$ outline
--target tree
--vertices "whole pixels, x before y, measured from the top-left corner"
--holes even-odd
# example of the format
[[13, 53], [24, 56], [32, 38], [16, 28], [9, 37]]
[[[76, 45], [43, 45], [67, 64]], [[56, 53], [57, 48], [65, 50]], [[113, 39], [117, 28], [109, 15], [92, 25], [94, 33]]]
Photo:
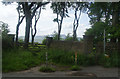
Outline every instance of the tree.
[[79, 25], [80, 15], [81, 17], [81, 12], [83, 12], [87, 11], [87, 8], [88, 4], [86, 3], [76, 2], [72, 4], [72, 6], [75, 12], [74, 15], [75, 19], [74, 17], [73, 28], [73, 39], [74, 41], [77, 40], [77, 36], [76, 32]]
[[33, 34], [33, 28], [31, 26], [31, 31], [32, 41], [31, 41], [33, 45], [34, 41], [34, 38], [37, 32], [36, 26], [38, 21], [40, 17], [41, 10], [41, 6], [39, 10], [40, 11], [36, 11], [35, 18], [34, 30], [35, 32]]
[[26, 20], [26, 24], [25, 37], [25, 43], [24, 47], [27, 48], [28, 47], [29, 39], [30, 31], [30, 27], [32, 27], [32, 20], [35, 15], [35, 14], [37, 10], [38, 9], [42, 6], [47, 4], [50, 2], [19, 2], [19, 3], [22, 7], [24, 15]]
[[103, 12], [103, 8], [106, 9], [107, 4], [104, 2], [100, 3], [96, 2], [92, 3], [91, 2], [88, 8], [89, 10], [88, 11], [88, 15], [90, 19], [90, 23], [93, 24], [97, 22], [100, 22], [103, 14], [105, 14]]
[[[108, 30], [106, 29], [108, 28], [107, 24], [106, 24], [103, 22], [96, 22], [93, 26], [92, 24], [92, 28], [87, 29], [87, 32], [86, 30], [85, 35], [93, 35], [95, 37], [95, 41], [98, 42], [99, 41], [103, 41], [103, 37], [104, 29]], [[107, 33], [106, 34], [107, 36]]]
[[[119, 11], [120, 7], [120, 2], [113, 2], [112, 4], [111, 2], [112, 14], [112, 25], [113, 29], [115, 28], [119, 28], [120, 26], [120, 22], [119, 24], [120, 18], [120, 9]], [[116, 42], [116, 39], [118, 38], [120, 42], [120, 37], [116, 37], [114, 36], [111, 38], [111, 42]], [[114, 30], [110, 33], [113, 35], [115, 34], [116, 31]]]
[[2, 35], [3, 40], [7, 35], [9, 33], [8, 24], [1, 21], [0, 20], [0, 24]]
[[53, 2], [51, 6], [51, 7], [53, 11], [53, 13], [56, 13], [57, 17], [52, 21], [57, 22], [58, 26], [58, 35], [57, 40], [60, 40], [60, 35], [63, 21], [64, 17], [69, 17], [67, 13], [68, 13], [68, 7], [70, 7], [69, 4], [71, 3], [67, 2]]
[[0, 22], [0, 26], [2, 34], [2, 48], [6, 50], [7, 49], [13, 46], [13, 44], [11, 44], [11, 40], [8, 35], [9, 31], [8, 26], [9, 28], [8, 24], [1, 21]]
[[[106, 29], [108, 33], [109, 35], [110, 33], [111, 39], [110, 37], [111, 41], [112, 42], [116, 42], [116, 38], [120, 38], [119, 37], [115, 37], [112, 35], [114, 35], [116, 31], [114, 30], [113, 30], [115, 26], [116, 29], [119, 25], [120, 17], [119, 13], [120, 15], [119, 7], [120, 9], [120, 2], [105, 2], [107, 3], [103, 2], [101, 3], [93, 2], [95, 3], [91, 3], [89, 7], [88, 15], [90, 18], [90, 23], [93, 25], [98, 22], [105, 22], [103, 23], [107, 24], [108, 29]], [[112, 15], [112, 19], [111, 17]]]
[[23, 11], [22, 6], [18, 3], [17, 11], [18, 13], [18, 23], [16, 27], [16, 46], [18, 42], [18, 37], [20, 24], [21, 24], [25, 16], [23, 15]]

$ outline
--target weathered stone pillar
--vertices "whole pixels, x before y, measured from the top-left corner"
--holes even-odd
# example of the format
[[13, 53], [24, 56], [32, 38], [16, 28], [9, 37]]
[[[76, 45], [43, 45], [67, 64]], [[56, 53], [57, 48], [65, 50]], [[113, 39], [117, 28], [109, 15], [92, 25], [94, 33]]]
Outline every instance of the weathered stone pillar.
[[93, 42], [94, 36], [83, 35], [84, 43], [84, 53], [91, 53], [93, 49]]
[[51, 37], [46, 37], [46, 46], [49, 47], [51, 43], [53, 38]]
[[13, 43], [14, 43], [15, 34], [8, 34], [10, 42]]

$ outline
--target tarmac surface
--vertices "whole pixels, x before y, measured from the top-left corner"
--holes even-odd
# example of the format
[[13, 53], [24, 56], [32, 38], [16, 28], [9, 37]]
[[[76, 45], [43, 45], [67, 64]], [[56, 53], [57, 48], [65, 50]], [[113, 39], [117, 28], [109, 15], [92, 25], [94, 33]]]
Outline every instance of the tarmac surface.
[[4, 73], [2, 73], [2, 77], [119, 77], [119, 73], [118, 72], [119, 68], [106, 68], [99, 66], [84, 67], [82, 67], [82, 70], [78, 71], [69, 71], [71, 70], [63, 71], [59, 71], [48, 73], [40, 72], [39, 69], [41, 67], [37, 66], [39, 67], [34, 67], [28, 70], [14, 72]]

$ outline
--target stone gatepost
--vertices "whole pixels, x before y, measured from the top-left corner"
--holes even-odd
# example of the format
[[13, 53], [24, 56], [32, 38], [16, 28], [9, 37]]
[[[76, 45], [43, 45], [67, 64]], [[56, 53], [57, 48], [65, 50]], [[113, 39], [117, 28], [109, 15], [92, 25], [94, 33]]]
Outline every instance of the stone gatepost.
[[9, 40], [12, 42], [10, 43], [14, 43], [15, 35], [16, 34], [8, 34]]
[[93, 42], [94, 36], [90, 35], [92, 36], [88, 35], [83, 35], [84, 43], [84, 53], [91, 53], [93, 49]]
[[53, 38], [51, 37], [46, 37], [46, 45], [49, 49], [49, 47], [51, 43]]

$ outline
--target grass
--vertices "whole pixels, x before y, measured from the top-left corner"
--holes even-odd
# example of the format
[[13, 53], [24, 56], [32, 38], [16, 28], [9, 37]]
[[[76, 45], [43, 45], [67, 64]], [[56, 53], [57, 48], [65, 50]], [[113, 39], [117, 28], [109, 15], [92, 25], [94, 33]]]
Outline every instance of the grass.
[[76, 65], [73, 65], [70, 69], [70, 70], [75, 71], [81, 70], [80, 66]]
[[70, 51], [68, 51], [57, 49], [49, 49], [48, 52], [48, 59], [51, 63], [52, 62], [59, 64], [68, 65], [73, 65], [74, 63], [74, 56], [73, 58], [74, 53]]
[[[93, 52], [88, 54], [85, 54], [81, 53], [83, 54], [78, 54], [77, 63], [77, 65], [84, 66], [89, 66], [100, 65], [106, 67], [117, 67], [119, 66], [118, 62], [119, 62], [118, 56], [116, 52], [111, 53], [110, 57], [108, 58], [105, 57], [103, 53], [99, 54], [97, 54], [97, 55]], [[74, 65], [75, 63], [75, 56], [74, 52], [70, 51], [68, 51], [57, 49], [51, 49], [42, 51], [41, 52], [40, 54], [39, 52], [39, 58], [40, 56], [41, 60], [45, 61], [45, 52], [47, 51], [48, 53], [48, 62], [55, 63], [55, 64], [68, 65]]]
[[44, 72], [55, 72], [55, 69], [51, 67], [45, 66], [41, 66], [43, 67], [40, 67], [39, 71]]
[[103, 54], [102, 54], [98, 57], [100, 58], [98, 64], [108, 68], [111, 67], [120, 67], [120, 63], [119, 65], [120, 61], [120, 60], [118, 56], [120, 56], [118, 54], [120, 53], [114, 52], [110, 54], [109, 53], [109, 57], [107, 57]]
[[[44, 53], [48, 52], [48, 63], [53, 63], [62, 65], [66, 65], [73, 66], [71, 70], [75, 70], [80, 69], [75, 65], [74, 67], [75, 61], [75, 56], [74, 52], [70, 51], [63, 50], [57, 49], [48, 49], [48, 50], [43, 48], [42, 50], [37, 49], [37, 48], [33, 50], [28, 50], [30, 51], [23, 49], [14, 49], [16, 48], [13, 49], [3, 50], [2, 57], [2, 68], [3, 72], [9, 72], [23, 70], [28, 69], [32, 67], [36, 66], [42, 63], [45, 63], [46, 59], [46, 54]], [[77, 65], [80, 66], [87, 66], [100, 65], [106, 67], [120, 67], [120, 64], [117, 62], [120, 62], [120, 60], [118, 56], [119, 56], [117, 52], [112, 52], [114, 53], [108, 54], [110, 55], [109, 57], [105, 57], [104, 54], [99, 54], [96, 60], [96, 55], [92, 53], [85, 55], [87, 54], [78, 54]], [[46, 68], [41, 68], [44, 69]]]
[[41, 62], [41, 61], [38, 56], [32, 55], [34, 54], [29, 51], [21, 49], [13, 49], [11, 50], [4, 51], [3, 49], [2, 60], [2, 68], [3, 72], [9, 72], [22, 70], [29, 69], [31, 67], [33, 67], [40, 64]]

